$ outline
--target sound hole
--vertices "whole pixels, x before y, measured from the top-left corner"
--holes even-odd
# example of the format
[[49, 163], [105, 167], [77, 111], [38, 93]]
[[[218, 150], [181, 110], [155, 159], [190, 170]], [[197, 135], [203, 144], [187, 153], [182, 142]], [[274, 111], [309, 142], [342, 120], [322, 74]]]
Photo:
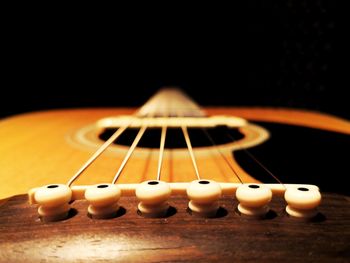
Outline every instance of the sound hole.
[[47, 188], [57, 188], [59, 186], [57, 185], [51, 185], [47, 186]]
[[297, 189], [300, 191], [309, 191], [309, 189], [307, 188], [301, 187]]
[[248, 187], [253, 189], [257, 189], [261, 187], [257, 185], [249, 185]]
[[[236, 140], [244, 139], [244, 135], [236, 128], [230, 128], [226, 126], [216, 126], [218, 127], [205, 128], [214, 142], [218, 145], [225, 144], [232, 142], [232, 139], [227, 135], [230, 134]], [[182, 148], [187, 148], [181, 128], [168, 128], [166, 137], [165, 148], [169, 149]], [[161, 132], [161, 128], [148, 128], [142, 138], [137, 147], [148, 148], [159, 148]], [[192, 147], [207, 147], [212, 146], [212, 142], [208, 138], [202, 128], [188, 128], [188, 132], [191, 139]], [[118, 145], [130, 146], [139, 130], [138, 128], [128, 128], [114, 143]], [[107, 128], [99, 134], [99, 139], [104, 141], [108, 140], [118, 128]]]
[[147, 183], [150, 185], [155, 185], [159, 184], [159, 182], [155, 181], [151, 181]]
[[107, 188], [109, 186], [104, 184], [102, 185], [98, 185], [97, 188]]

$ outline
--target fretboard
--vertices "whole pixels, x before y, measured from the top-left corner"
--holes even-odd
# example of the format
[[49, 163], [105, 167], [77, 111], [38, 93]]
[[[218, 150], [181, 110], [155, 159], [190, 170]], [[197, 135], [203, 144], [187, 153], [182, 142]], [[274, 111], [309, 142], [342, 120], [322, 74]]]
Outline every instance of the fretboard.
[[137, 113], [138, 116], [157, 117], [203, 117], [207, 115], [201, 110], [200, 106], [189, 97], [180, 90], [175, 88], [164, 88], [158, 92], [152, 97], [141, 107]]

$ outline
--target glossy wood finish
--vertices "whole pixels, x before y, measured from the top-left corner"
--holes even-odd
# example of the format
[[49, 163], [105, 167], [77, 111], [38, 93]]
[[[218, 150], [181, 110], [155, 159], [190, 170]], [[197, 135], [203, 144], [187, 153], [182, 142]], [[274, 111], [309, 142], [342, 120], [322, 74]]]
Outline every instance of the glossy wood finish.
[[27, 205], [26, 196], [14, 197], [0, 208], [0, 262], [88, 262], [92, 261], [113, 262], [230, 262], [348, 262], [350, 255], [350, 219], [349, 200], [339, 195], [324, 194], [324, 201], [319, 209], [320, 213], [316, 219], [310, 222], [305, 222], [288, 217], [284, 211], [284, 201], [275, 197], [271, 206], [274, 213], [267, 219], [253, 219], [238, 215], [235, 211], [237, 201], [227, 197], [220, 201], [222, 209], [221, 217], [208, 219], [193, 217], [186, 212], [187, 199], [174, 197], [170, 199], [170, 203], [177, 211], [165, 218], [143, 218], [136, 213], [137, 200], [132, 197], [122, 197], [119, 204], [125, 209], [125, 213], [119, 217], [107, 220], [93, 220], [86, 216], [87, 201], [77, 201], [72, 204], [77, 213], [72, 217], [64, 221], [52, 223], [41, 223], [37, 217], [36, 207]]
[[[268, 219], [258, 220], [238, 215], [235, 211], [237, 201], [225, 196], [221, 201], [222, 210], [219, 217], [210, 219], [196, 218], [186, 212], [188, 199], [173, 196], [169, 202], [177, 211], [165, 218], [152, 219], [139, 216], [136, 211], [137, 203], [135, 197], [122, 197], [119, 204], [126, 210], [120, 217], [108, 220], [92, 220], [86, 216], [87, 201], [75, 201], [72, 205], [75, 210], [70, 219], [53, 223], [43, 223], [38, 219], [36, 206], [30, 206], [25, 195], [13, 197], [6, 201], [1, 200], [12, 195], [23, 194], [31, 188], [51, 183], [65, 183], [89, 157], [96, 147], [88, 147], [76, 143], [71, 137], [81, 128], [92, 124], [103, 117], [133, 113], [135, 109], [77, 109], [31, 113], [0, 120], [0, 262], [86, 262], [90, 261], [155, 262], [190, 262], [194, 261], [209, 262], [215, 261], [226, 262], [265, 262], [269, 261], [284, 262], [350, 262], [350, 222], [349, 197], [324, 193], [319, 216], [311, 222], [305, 222], [288, 217], [284, 211], [285, 203], [283, 199], [274, 198], [271, 206], [273, 211]], [[251, 120], [284, 123], [350, 134], [350, 122], [324, 114], [284, 109], [252, 108], [212, 108], [205, 111], [210, 115], [221, 114], [238, 116]], [[120, 147], [119, 151], [108, 151], [99, 158], [76, 184], [110, 182], [127, 148]], [[138, 149], [127, 167], [124, 180], [141, 181], [156, 173], [157, 150], [148, 150]], [[169, 181], [194, 180], [190, 158], [184, 158], [178, 150], [167, 152], [164, 161], [164, 170]], [[206, 154], [199, 154], [198, 163], [206, 178], [218, 179], [211, 177], [215, 172], [228, 176], [227, 181], [232, 179], [232, 172], [224, 163], [223, 159], [206, 153], [211, 151], [205, 148]], [[230, 152], [231, 163], [235, 163]]]
[[[78, 109], [76, 110], [64, 110], [30, 113], [8, 118], [0, 121], [0, 200], [18, 194], [24, 194], [31, 188], [52, 183], [66, 183], [69, 179], [91, 155], [95, 151], [97, 146], [93, 147], [88, 147], [75, 142], [72, 138], [76, 132], [82, 128], [92, 124], [103, 117], [134, 113], [136, 109]], [[255, 108], [209, 108], [205, 110], [208, 115], [217, 115], [221, 114], [244, 117], [249, 120], [270, 121], [305, 126], [350, 134], [350, 122], [324, 114], [283, 109]], [[107, 182], [111, 181], [127, 149], [126, 147], [120, 147], [120, 151], [107, 151], [90, 167], [76, 183], [81, 184], [90, 184]], [[157, 165], [158, 154], [157, 150], [150, 151], [136, 150], [119, 181], [133, 183], [155, 178]], [[170, 181], [192, 181], [195, 177], [190, 158], [178, 151], [171, 151], [164, 154], [163, 179]], [[223, 159], [217, 152], [210, 150], [200, 157], [197, 150], [197, 162], [203, 178], [214, 179], [220, 181], [237, 181]], [[230, 151], [226, 153], [239, 172], [244, 175], [245, 173], [235, 162]]]

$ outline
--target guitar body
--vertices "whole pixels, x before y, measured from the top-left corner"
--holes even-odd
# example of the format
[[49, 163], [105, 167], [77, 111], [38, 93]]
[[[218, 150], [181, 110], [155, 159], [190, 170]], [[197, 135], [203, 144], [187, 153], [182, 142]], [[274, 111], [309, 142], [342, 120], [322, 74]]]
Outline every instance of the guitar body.
[[[103, 142], [100, 135], [103, 131], [95, 123], [108, 116], [132, 115], [136, 109], [84, 109], [51, 111], [25, 114], [5, 119], [0, 122], [0, 230], [0, 262], [24, 262], [101, 261], [146, 262], [219, 261], [223, 262], [246, 261], [257, 261], [348, 262], [350, 258], [350, 216], [347, 180], [347, 155], [342, 152], [349, 149], [350, 122], [325, 114], [294, 110], [262, 108], [204, 108], [208, 116], [219, 115], [242, 117], [252, 123], [249, 129], [239, 131], [242, 138], [237, 140], [276, 174], [283, 183], [314, 184], [320, 187], [322, 199], [318, 215], [310, 220], [299, 220], [286, 215], [284, 197], [274, 196], [270, 206], [271, 210], [264, 219], [255, 219], [240, 214], [237, 210], [238, 201], [231, 196], [225, 196], [221, 199], [219, 212], [215, 218], [203, 218], [192, 215], [187, 209], [188, 199], [183, 196], [173, 196], [169, 199], [170, 209], [164, 218], [144, 218], [137, 213], [137, 199], [133, 196], [122, 196], [119, 202], [121, 208], [117, 217], [107, 220], [96, 220], [87, 216], [87, 200], [77, 200], [71, 203], [72, 208], [67, 219], [58, 222], [44, 223], [38, 218], [37, 207], [29, 204], [26, 194], [30, 189], [44, 185], [65, 183], [98, 148]], [[202, 178], [225, 182], [239, 182], [218, 152], [223, 153], [245, 182], [263, 182], [272, 183], [272, 179], [251, 161], [237, 144], [222, 142], [216, 147], [206, 145], [194, 145], [194, 152]], [[75, 181], [73, 185], [87, 185], [110, 182], [130, 146], [126, 142], [122, 145], [112, 145]], [[136, 149], [117, 183], [139, 183], [156, 178], [159, 149], [145, 142]], [[173, 146], [165, 149], [161, 180], [169, 182], [188, 182], [196, 179], [192, 164], [185, 148], [177, 148], [175, 141]]]

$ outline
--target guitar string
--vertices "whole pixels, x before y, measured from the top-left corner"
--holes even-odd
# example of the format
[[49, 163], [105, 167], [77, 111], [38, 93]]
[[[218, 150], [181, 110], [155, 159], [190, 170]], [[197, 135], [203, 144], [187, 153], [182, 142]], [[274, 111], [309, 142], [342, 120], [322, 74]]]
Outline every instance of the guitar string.
[[[127, 129], [130, 124], [119, 128], [90, 158], [67, 183], [69, 187], [80, 175], [81, 175], [83, 171], [87, 169], [95, 159], [103, 153], [108, 147], [111, 144]], [[148, 127], [147, 125], [141, 127], [121, 165], [114, 178], [112, 182], [114, 184], [116, 182], [136, 147]], [[187, 127], [183, 124], [181, 127], [193, 165], [197, 178], [200, 180], [199, 170], [195, 158], [194, 153], [191, 142]], [[157, 180], [160, 180], [160, 177], [164, 152], [165, 141], [166, 135], [166, 131], [167, 127], [163, 125], [162, 129], [160, 145], [160, 151], [158, 163], [157, 176]], [[231, 164], [219, 149], [220, 148], [215, 147], [228, 165], [241, 183], [243, 183], [240, 177], [236, 171]], [[279, 182], [281, 183], [276, 177], [253, 156], [247, 151], [247, 154], [252, 158]], [[214, 146], [217, 146], [213, 140], [207, 131], [203, 129], [208, 138]], [[236, 140], [232, 137], [231, 135], [231, 139]]]
[[[123, 161], [123, 162], [115, 176], [113, 180], [113, 184], [116, 183], [116, 182], [125, 166], [127, 162], [137, 145], [146, 129], [144, 126], [144, 130], [140, 130], [137, 136], [134, 140], [133, 144], [130, 148], [126, 156]], [[164, 125], [162, 127], [160, 143], [160, 148], [158, 161], [157, 176], [157, 181], [161, 180], [160, 179], [164, 153], [166, 135], [167, 127], [168, 126]], [[158, 115], [157, 111], [157, 107], [161, 109], [163, 108], [159, 102], [156, 108], [155, 106], [154, 109], [153, 116]], [[165, 116], [163, 112], [162, 117], [167, 116], [167, 114], [165, 114]], [[167, 102], [169, 99], [167, 96], [166, 98]], [[169, 105], [169, 102], [165, 104]], [[166, 112], [169, 112], [168, 108]], [[164, 104], [165, 100], [163, 100]]]
[[[165, 143], [167, 130], [167, 126], [163, 124], [161, 132], [160, 147], [159, 157], [158, 161], [157, 178], [158, 182], [160, 180], [162, 164], [163, 162]], [[169, 117], [173, 116], [178, 117], [179, 115], [178, 113], [173, 114], [175, 113], [170, 113], [170, 109], [176, 109], [176, 112], [177, 112], [181, 109], [182, 110], [188, 108], [187, 106], [183, 108], [181, 107], [173, 107], [173, 101], [172, 99], [171, 101], [169, 96], [165, 96], [163, 100], [162, 99], [163, 103], [167, 106], [161, 107], [162, 111], [163, 112], [162, 117]], [[196, 169], [195, 167], [197, 177], [197, 179], [199, 174], [198, 172], [198, 168]], [[164, 111], [166, 112], [164, 115]], [[186, 134], [185, 137], [186, 139]]]
[[237, 140], [228, 132], [227, 131], [227, 135], [231, 140], [237, 144], [238, 150], [242, 150], [255, 162], [264, 170], [271, 176], [280, 184], [285, 188], [286, 188], [285, 186], [279, 178], [275, 175], [264, 165], [251, 153], [247, 149], [240, 145], [238, 140]]
[[[142, 125], [132, 144], [129, 149], [121, 164], [112, 181], [112, 184], [115, 184], [120, 176], [130, 158], [136, 148], [142, 137], [148, 127], [147, 123], [146, 125]], [[154, 117], [156, 113], [157, 107], [154, 107], [152, 113], [143, 114], [143, 117]]]
[[[70, 179], [66, 184], [67, 186], [71, 186], [81, 175], [104, 151], [114, 142], [118, 139], [125, 130], [131, 126], [132, 122], [131, 120], [130, 122], [123, 126], [118, 128], [109, 138], [109, 139], [102, 144], [96, 151], [82, 166]], [[135, 112], [137, 113], [133, 114], [135, 116], [139, 113]]]
[[192, 163], [198, 180], [202, 179], [200, 177], [198, 168], [194, 154], [192, 146], [188, 132], [187, 127], [183, 125], [181, 127], [183, 134], [185, 138], [186, 143], [192, 162]]
[[[165, 143], [167, 130], [167, 126], [165, 125], [162, 126], [160, 142], [158, 163], [157, 172], [157, 181], [160, 181], [162, 167], [164, 154]], [[165, 107], [163, 108], [166, 109], [166, 111], [163, 117], [168, 117], [169, 113], [169, 109]], [[164, 104], [169, 105], [170, 105], [169, 100], [169, 98], [166, 98], [167, 103]], [[162, 108], [164, 107], [160, 107]]]
[[[197, 179], [199, 180], [201, 179], [200, 176], [199, 171], [195, 157], [191, 142], [187, 127], [185, 125], [181, 125], [181, 127], [185, 140], [190, 157], [192, 162], [193, 168], [194, 168]], [[179, 110], [177, 108], [177, 117], [183, 116], [183, 114], [179, 114]]]
[[112, 181], [112, 184], [115, 184], [117, 180], [122, 172], [127, 163], [136, 147], [148, 127], [148, 125], [142, 125], [138, 133], [128, 151], [121, 164]]
[[[189, 153], [195, 172], [197, 179], [200, 180], [199, 170], [197, 165], [192, 146], [189, 134], [188, 133], [187, 127], [185, 125], [181, 125], [181, 127], [185, 140]], [[188, 111], [188, 107], [181, 108], [178, 104], [176, 108], [172, 106], [173, 101], [176, 101], [176, 99], [174, 100], [172, 100], [167, 103], [168, 107], [168, 112], [170, 108], [176, 110], [176, 114], [171, 113], [173, 114], [170, 115], [175, 115], [175, 117], [179, 117], [183, 115], [184, 114], [179, 114], [179, 112], [180, 108], [183, 112], [184, 109], [187, 109]], [[181, 103], [181, 99], [178, 99], [177, 101], [182, 107]], [[174, 94], [175, 98], [177, 95], [178, 94]], [[157, 176], [160, 176], [160, 172], [159, 170], [159, 175]]]
[[157, 181], [160, 181], [161, 172], [163, 160], [164, 152], [165, 142], [167, 130], [167, 127], [165, 126], [163, 126], [161, 131], [160, 148], [158, 163], [157, 174]]
[[75, 180], [77, 180], [80, 175], [100, 156], [122, 133], [129, 127], [131, 123], [128, 124], [117, 129], [117, 131], [106, 141], [100, 146], [97, 150], [83, 165], [70, 179], [67, 183], [67, 186], [71, 186]]
[[225, 161], [232, 171], [236, 177], [237, 177], [241, 184], [243, 184], [243, 181], [236, 170], [227, 158], [222, 152], [219, 148], [206, 128], [202, 128], [202, 130], [205, 134], [214, 147], [219, 153]]
[[[115, 175], [112, 181], [112, 184], [115, 184], [123, 171], [126, 165], [141, 139], [143, 135], [148, 127], [148, 125], [142, 125], [134, 140], [127, 153], [123, 160], [123, 161]], [[150, 103], [152, 104], [148, 104], [148, 107], [152, 107], [151, 108], [148, 113], [144, 114], [143, 113], [143, 117], [153, 117], [157, 115], [157, 109], [158, 109], [160, 105], [158, 104], [154, 104]], [[160, 171], [158, 176], [157, 174], [157, 179], [159, 182], [160, 175]], [[151, 113], [152, 109], [154, 111]]]

